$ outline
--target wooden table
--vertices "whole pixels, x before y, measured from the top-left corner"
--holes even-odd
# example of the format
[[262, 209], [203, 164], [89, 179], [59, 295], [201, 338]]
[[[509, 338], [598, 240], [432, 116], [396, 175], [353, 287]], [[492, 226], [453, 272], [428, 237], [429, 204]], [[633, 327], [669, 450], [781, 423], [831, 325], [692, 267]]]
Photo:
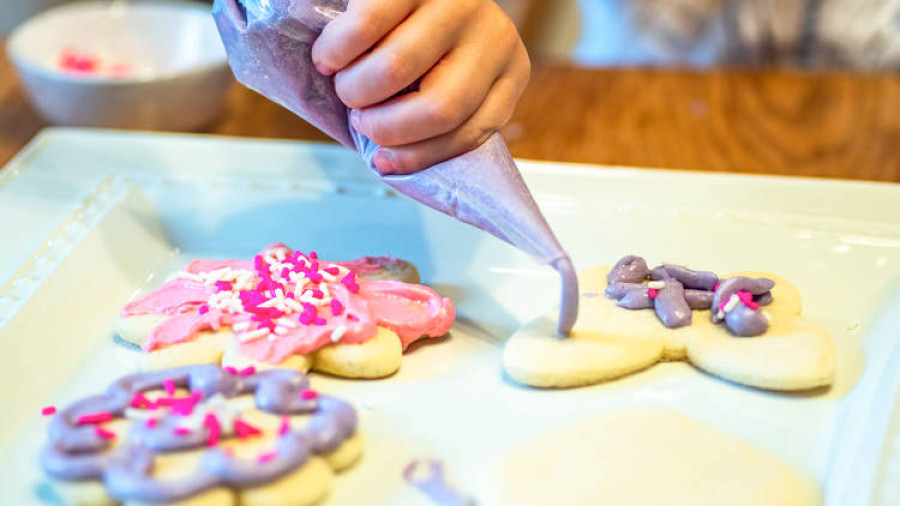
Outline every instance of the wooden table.
[[[504, 135], [515, 157], [603, 164], [873, 180], [900, 182], [900, 76], [839, 73], [807, 74], [783, 71], [716, 70], [700, 71], [633, 69], [593, 70], [537, 63], [533, 79]], [[209, 133], [253, 137], [326, 140], [325, 136], [295, 116], [238, 85], [231, 94], [228, 115], [210, 129]], [[5, 163], [45, 125], [26, 102], [0, 42], [0, 166]]]

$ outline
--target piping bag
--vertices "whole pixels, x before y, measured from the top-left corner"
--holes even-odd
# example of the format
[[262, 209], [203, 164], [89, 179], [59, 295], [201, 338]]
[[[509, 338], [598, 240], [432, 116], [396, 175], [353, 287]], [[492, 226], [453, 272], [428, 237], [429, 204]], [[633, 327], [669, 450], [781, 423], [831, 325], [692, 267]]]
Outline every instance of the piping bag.
[[347, 0], [214, 0], [213, 14], [228, 55], [229, 63], [236, 77], [241, 83], [293, 112], [346, 146], [356, 149], [368, 165], [387, 185], [419, 202], [494, 235], [556, 269], [562, 280], [560, 313], [557, 330], [561, 336], [567, 335], [574, 324], [578, 311], [578, 284], [573, 264], [557, 240], [535, 202], [500, 135], [496, 132], [481, 147], [411, 175], [381, 176], [372, 164], [372, 156], [379, 146], [354, 130], [349, 123], [349, 111], [336, 94], [333, 77], [319, 74], [312, 63], [311, 47], [325, 25], [346, 9]]

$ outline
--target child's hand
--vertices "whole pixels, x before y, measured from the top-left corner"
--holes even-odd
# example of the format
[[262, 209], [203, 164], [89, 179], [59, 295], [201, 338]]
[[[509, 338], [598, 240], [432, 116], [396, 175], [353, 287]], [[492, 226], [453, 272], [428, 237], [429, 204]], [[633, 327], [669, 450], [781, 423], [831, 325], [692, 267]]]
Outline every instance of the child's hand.
[[[475, 148], [507, 122], [529, 78], [530, 64], [526, 51], [511, 20], [491, 0], [350, 0], [348, 10], [329, 23], [313, 46], [312, 56], [318, 70], [325, 75], [335, 74], [337, 94], [351, 110], [351, 120], [356, 130], [382, 146], [374, 155], [375, 166], [384, 174], [403, 174], [417, 171]], [[388, 100], [421, 77], [419, 91]]]

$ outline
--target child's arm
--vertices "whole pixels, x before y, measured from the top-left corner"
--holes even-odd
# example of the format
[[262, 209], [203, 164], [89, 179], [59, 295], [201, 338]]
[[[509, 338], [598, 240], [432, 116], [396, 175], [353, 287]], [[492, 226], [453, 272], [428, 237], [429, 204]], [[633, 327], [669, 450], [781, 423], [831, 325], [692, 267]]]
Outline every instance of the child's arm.
[[[373, 158], [376, 167], [385, 174], [398, 174], [414, 172], [475, 148], [507, 122], [529, 78], [530, 64], [525, 48], [512, 22], [496, 4], [489, 0], [350, 0], [347, 11], [328, 24], [314, 45], [311, 56], [322, 74], [335, 74], [337, 92], [342, 101], [352, 109], [351, 119], [356, 129], [381, 146]], [[390, 98], [421, 78], [419, 91], [396, 98]]]

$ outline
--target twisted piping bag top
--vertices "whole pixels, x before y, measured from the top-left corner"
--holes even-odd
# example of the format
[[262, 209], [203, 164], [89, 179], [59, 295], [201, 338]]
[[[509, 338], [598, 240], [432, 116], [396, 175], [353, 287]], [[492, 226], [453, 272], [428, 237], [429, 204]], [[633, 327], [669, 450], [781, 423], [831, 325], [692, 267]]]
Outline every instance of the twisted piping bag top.
[[[346, 0], [215, 0], [213, 12], [234, 73], [240, 82], [300, 116], [348, 147], [355, 147], [373, 171], [372, 156], [378, 146], [351, 128], [346, 107], [337, 96], [332, 77], [319, 74], [312, 63], [311, 47], [323, 27], [346, 8]], [[559, 272], [562, 282], [561, 307], [558, 328], [560, 335], [568, 334], [578, 316], [578, 286], [573, 264], [557, 240], [537, 206], [500, 135], [495, 133], [481, 147], [412, 175], [380, 176], [386, 184], [417, 201], [485, 231], [551, 265]]]

